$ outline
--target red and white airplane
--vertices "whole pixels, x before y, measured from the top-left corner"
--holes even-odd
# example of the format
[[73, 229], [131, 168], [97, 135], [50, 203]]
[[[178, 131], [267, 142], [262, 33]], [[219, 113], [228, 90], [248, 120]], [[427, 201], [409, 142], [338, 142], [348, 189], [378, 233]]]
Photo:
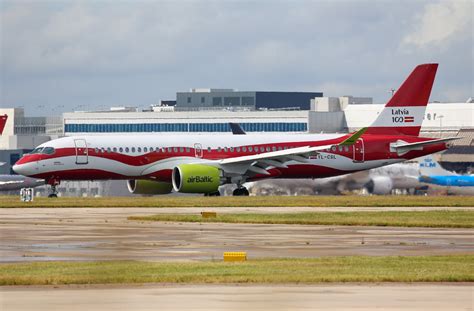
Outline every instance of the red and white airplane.
[[165, 194], [174, 191], [186, 193], [202, 193], [206, 195], [219, 195], [218, 186], [231, 183], [238, 185], [233, 195], [248, 195], [247, 189], [242, 186], [244, 182], [268, 178], [319, 178], [340, 175], [387, 165], [445, 150], [449, 141], [454, 138], [436, 139], [418, 137], [425, 110], [430, 95], [438, 64], [424, 64], [416, 67], [394, 95], [371, 126], [350, 134], [299, 134], [219, 135], [159, 135], [155, 134], [141, 135], [87, 136], [64, 137], [44, 143], [20, 159], [13, 168], [19, 174], [45, 179], [52, 187], [51, 197], [56, 195], [55, 187], [62, 180], [95, 180], [118, 179], [128, 180], [128, 188], [133, 194]]

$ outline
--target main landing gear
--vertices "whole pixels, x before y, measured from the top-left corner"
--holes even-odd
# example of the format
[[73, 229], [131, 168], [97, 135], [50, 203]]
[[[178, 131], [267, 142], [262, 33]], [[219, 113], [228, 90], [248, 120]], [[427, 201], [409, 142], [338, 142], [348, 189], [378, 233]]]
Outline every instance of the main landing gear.
[[249, 196], [249, 192], [246, 187], [241, 186], [239, 187], [233, 191], [233, 196]]
[[60, 181], [58, 179], [52, 178], [49, 181], [48, 179], [48, 184], [51, 186], [50, 191], [48, 195], [48, 198], [57, 198], [57, 187], [60, 183]]

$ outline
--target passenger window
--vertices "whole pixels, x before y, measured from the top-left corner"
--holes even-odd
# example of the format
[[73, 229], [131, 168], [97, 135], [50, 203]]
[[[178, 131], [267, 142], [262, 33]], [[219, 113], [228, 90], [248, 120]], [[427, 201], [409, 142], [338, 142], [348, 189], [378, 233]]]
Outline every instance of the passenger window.
[[344, 147], [345, 151], [345, 152], [349, 152], [349, 147], [347, 146]]
[[332, 146], [331, 149], [331, 151], [335, 152], [336, 150], [336, 146]]
[[167, 151], [171, 153], [172, 151], [172, 147], [168, 147], [167, 150]]
[[115, 147], [113, 147], [113, 152], [117, 152], [117, 148]]
[[133, 154], [135, 151], [136, 151], [134, 146], [133, 148], [132, 146], [131, 150]]
[[234, 152], [234, 148], [232, 147], [230, 147], [230, 152]]
[[173, 150], [176, 154], [178, 152], [178, 148], [176, 147], [174, 147]]
[[247, 147], [243, 146], [245, 147], [242, 147], [242, 151], [244, 152], [247, 152]]
[[219, 152], [221, 152], [221, 147], [218, 147], [217, 150]]
[[184, 152], [184, 148], [182, 147], [179, 148], [179, 149], [182, 154]]
[[102, 154], [103, 153], [105, 153], [105, 148], [103, 146], [101, 149]]
[[209, 152], [211, 152], [212, 148], [211, 150], [211, 147], [208, 147], [207, 150]]
[[107, 147], [107, 153], [111, 153], [111, 148], [109, 147]]
[[339, 146], [338, 150], [339, 148], [339, 152], [342, 152], [343, 150], [343, 146]]
[[144, 147], [143, 150], [145, 153], [148, 152], [148, 148], [146, 147]]
[[238, 146], [236, 149], [237, 152], [240, 152], [241, 150], [240, 146], [239, 148]]
[[228, 151], [227, 147], [224, 147], [224, 152], [227, 152]]
[[121, 152], [123, 152], [123, 148], [121, 147], [119, 147], [119, 152], [123, 153]]
[[278, 150], [280, 151], [284, 149], [280, 146], [278, 146]]
[[99, 153], [99, 149], [97, 148], [94, 149], [95, 153]]
[[141, 152], [141, 147], [138, 147], [137, 150], [139, 152]]
[[276, 151], [277, 149], [274, 145], [272, 148], [272, 151]]
[[287, 150], [288, 148], [288, 146], [284, 146], [284, 150]]
[[252, 152], [253, 151], [253, 147], [249, 146], [248, 148], [249, 152]]
[[190, 152], [190, 148], [188, 147], [185, 148], [185, 149], [188, 154]]
[[270, 147], [266, 147], [266, 151], [269, 152], [270, 152], [271, 148], [270, 150]]
[[126, 154], [127, 153], [129, 152], [129, 148], [127, 146], [125, 149]]

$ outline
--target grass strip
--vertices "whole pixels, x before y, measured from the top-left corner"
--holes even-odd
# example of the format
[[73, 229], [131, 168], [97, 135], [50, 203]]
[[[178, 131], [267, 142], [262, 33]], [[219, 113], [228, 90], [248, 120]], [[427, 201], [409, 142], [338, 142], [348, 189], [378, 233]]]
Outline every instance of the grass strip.
[[19, 196], [0, 196], [0, 208], [31, 207], [158, 207], [272, 207], [299, 207], [303, 206], [314, 207], [338, 207], [342, 206], [365, 207], [406, 207], [421, 206], [444, 207], [474, 207], [474, 196], [459, 196], [455, 197], [439, 196], [352, 196], [277, 196], [255, 197], [214, 197], [192, 196], [181, 197], [177, 196], [131, 197], [115, 197], [87, 198], [65, 197], [52, 199], [46, 198], [35, 198], [35, 202], [21, 202]]
[[229, 263], [220, 261], [212, 262], [151, 262], [129, 261], [75, 262], [48, 262], [0, 264], [0, 285], [102, 284], [133, 283], [310, 283], [333, 282], [474, 282], [474, 255], [451, 255], [449, 256], [413, 256], [403, 257], [399, 256], [379, 257], [362, 256], [344, 257], [328, 257], [305, 259], [261, 259]]
[[147, 216], [132, 216], [128, 217], [129, 220], [150, 221], [193, 222], [247, 223], [262, 224], [287, 224], [314, 225], [381, 226], [414, 227], [435, 227], [458, 228], [474, 228], [474, 211], [455, 211], [443, 210], [441, 211], [395, 211], [365, 212], [331, 212], [323, 213], [313, 212], [291, 213], [278, 213], [258, 214], [254, 213], [224, 214], [219, 214], [214, 218], [203, 218], [199, 215], [190, 215], [162, 214]]

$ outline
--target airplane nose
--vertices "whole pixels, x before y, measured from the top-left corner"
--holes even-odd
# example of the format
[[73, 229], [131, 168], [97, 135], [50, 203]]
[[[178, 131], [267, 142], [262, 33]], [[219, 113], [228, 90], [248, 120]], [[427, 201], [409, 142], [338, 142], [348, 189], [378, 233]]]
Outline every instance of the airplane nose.
[[12, 168], [14, 172], [15, 172], [20, 175], [25, 175], [26, 171], [24, 165], [22, 165], [15, 164]]

